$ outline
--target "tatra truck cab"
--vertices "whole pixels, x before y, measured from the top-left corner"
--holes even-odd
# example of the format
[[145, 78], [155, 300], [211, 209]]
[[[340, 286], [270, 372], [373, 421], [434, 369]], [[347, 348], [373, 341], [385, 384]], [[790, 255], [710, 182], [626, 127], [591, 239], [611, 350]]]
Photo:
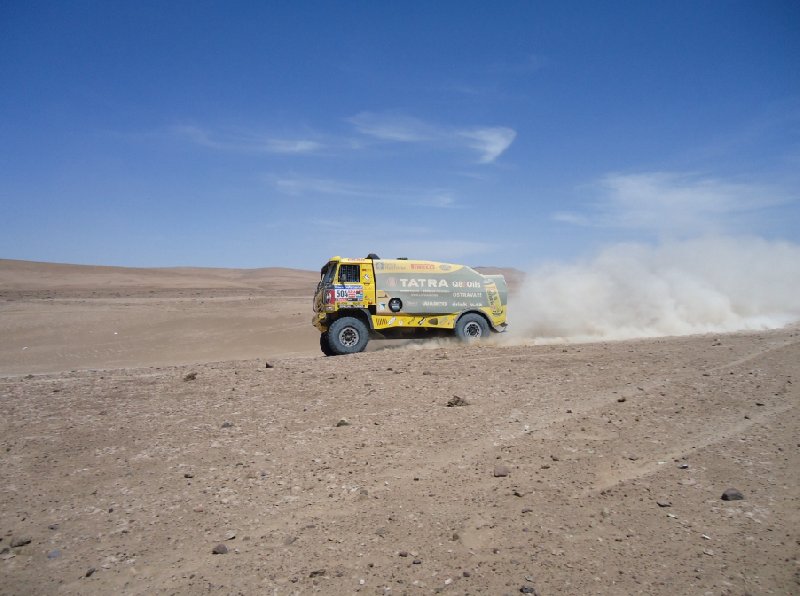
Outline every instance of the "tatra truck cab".
[[503, 275], [484, 275], [466, 266], [422, 260], [394, 259], [381, 259], [375, 254], [363, 259], [333, 257], [321, 268], [321, 278], [315, 294], [313, 324], [321, 332], [320, 347], [327, 356], [362, 352], [370, 339], [393, 339], [453, 335], [464, 340], [480, 339], [492, 332], [503, 332], [506, 327], [507, 303], [507, 287]]

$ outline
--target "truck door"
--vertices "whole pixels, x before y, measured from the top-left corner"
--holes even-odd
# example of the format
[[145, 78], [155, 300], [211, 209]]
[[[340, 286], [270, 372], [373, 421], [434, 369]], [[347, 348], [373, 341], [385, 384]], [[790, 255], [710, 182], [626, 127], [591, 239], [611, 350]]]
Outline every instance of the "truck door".
[[335, 296], [336, 302], [339, 307], [362, 307], [365, 303], [365, 290], [361, 273], [361, 267], [359, 264], [344, 263], [340, 264], [336, 280], [335, 291]]

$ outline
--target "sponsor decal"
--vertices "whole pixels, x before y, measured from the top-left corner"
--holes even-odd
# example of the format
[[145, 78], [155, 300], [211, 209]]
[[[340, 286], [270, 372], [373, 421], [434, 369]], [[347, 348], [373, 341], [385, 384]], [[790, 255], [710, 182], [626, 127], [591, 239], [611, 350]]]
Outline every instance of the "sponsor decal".
[[412, 278], [408, 279], [402, 277], [399, 281], [402, 288], [448, 288], [449, 286], [446, 279], [420, 278]]
[[436, 269], [434, 264], [419, 263], [412, 263], [409, 267], [413, 270], [432, 270]]
[[363, 278], [365, 282], [369, 282], [370, 280], [370, 276], [369, 274], [365, 274], [364, 273]]
[[374, 264], [376, 270], [383, 271], [406, 271], [409, 269], [409, 265], [405, 262], [400, 263], [392, 262], [387, 262], [379, 261]]
[[379, 303], [379, 308], [377, 308], [381, 311], [385, 311], [386, 309], [386, 303]]
[[352, 285], [348, 286], [334, 286], [336, 302], [359, 302], [364, 300], [364, 293], [363, 286], [359, 285]]
[[450, 271], [452, 268], [452, 266], [448, 264], [441, 264], [439, 267], [441, 271]]
[[423, 301], [421, 306], [428, 307], [447, 307], [448, 303], [447, 301]]
[[457, 280], [452, 282], [452, 288], [482, 288], [482, 283], [479, 281], [471, 281]]

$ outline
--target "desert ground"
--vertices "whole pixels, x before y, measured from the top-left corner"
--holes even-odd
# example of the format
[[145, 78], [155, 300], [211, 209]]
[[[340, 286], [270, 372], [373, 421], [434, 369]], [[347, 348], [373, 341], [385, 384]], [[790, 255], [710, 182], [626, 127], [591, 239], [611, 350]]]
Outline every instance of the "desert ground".
[[133, 269], [46, 264], [2, 260], [0, 270], [0, 594], [540, 594], [754, 595], [800, 593], [800, 328], [625, 341], [542, 345], [373, 342], [365, 354], [323, 358], [309, 318], [317, 273], [291, 270]]

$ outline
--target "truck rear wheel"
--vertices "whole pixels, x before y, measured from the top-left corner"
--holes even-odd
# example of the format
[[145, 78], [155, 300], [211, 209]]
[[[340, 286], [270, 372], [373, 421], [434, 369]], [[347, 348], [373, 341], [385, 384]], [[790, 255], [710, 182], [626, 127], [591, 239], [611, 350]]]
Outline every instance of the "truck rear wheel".
[[342, 317], [331, 324], [328, 329], [328, 346], [333, 356], [360, 352], [364, 350], [368, 342], [368, 330], [366, 325], [359, 319], [352, 317]]
[[489, 326], [486, 320], [480, 315], [473, 313], [468, 313], [459, 318], [455, 327], [455, 333], [457, 337], [463, 341], [472, 341], [484, 338], [489, 335]]

